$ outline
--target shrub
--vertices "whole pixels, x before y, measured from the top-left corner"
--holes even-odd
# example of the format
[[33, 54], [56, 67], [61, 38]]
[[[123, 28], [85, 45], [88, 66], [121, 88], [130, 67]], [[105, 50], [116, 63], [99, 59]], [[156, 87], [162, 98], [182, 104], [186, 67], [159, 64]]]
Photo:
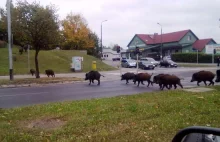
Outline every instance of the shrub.
[[[192, 63], [196, 63], [197, 61], [197, 53], [174, 53], [176, 54], [172, 54], [171, 57], [173, 61], [178, 62]], [[208, 54], [200, 53], [198, 55], [198, 62], [201, 63], [212, 63], [212, 54]], [[216, 64], [216, 60], [219, 55], [218, 54], [214, 56], [214, 61]]]

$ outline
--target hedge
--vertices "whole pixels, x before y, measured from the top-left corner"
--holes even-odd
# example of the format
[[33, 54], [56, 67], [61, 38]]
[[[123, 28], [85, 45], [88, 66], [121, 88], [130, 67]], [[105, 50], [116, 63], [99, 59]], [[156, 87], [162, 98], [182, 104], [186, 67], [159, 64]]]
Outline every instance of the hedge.
[[[172, 54], [171, 57], [173, 61], [177, 62], [192, 63], [197, 63], [197, 53], [174, 53], [176, 54]], [[198, 55], [198, 62], [201, 63], [212, 63], [212, 54], [208, 54], [200, 53]], [[220, 55], [218, 54], [214, 56], [214, 61], [216, 64], [216, 60], [219, 55], [220, 58]]]

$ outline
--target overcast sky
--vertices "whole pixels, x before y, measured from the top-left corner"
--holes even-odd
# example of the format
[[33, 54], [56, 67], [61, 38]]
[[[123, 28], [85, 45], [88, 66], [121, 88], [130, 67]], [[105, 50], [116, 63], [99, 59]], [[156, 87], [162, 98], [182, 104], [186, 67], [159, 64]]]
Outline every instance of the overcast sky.
[[[216, 42], [220, 43], [220, 0], [210, 0], [212, 1], [204, 0], [38, 0], [42, 5], [47, 5], [51, 3], [56, 5], [59, 9], [58, 13], [61, 19], [65, 18], [66, 15], [72, 11], [74, 13], [79, 13], [83, 15], [86, 19], [88, 23], [90, 28], [97, 33], [100, 38], [100, 29], [101, 21], [108, 20], [107, 22], [103, 23], [103, 45], [108, 46], [116, 43], [120, 45], [121, 47], [126, 48], [129, 42], [135, 34], [147, 34], [160, 33], [160, 26], [156, 24], [160, 22], [163, 26], [163, 33], [173, 32], [181, 30], [191, 29], [200, 39], [205, 38], [213, 38]], [[5, 6], [6, 0], [0, 0], [0, 6], [3, 7]], [[34, 0], [27, 0], [28, 2], [32, 2]]]

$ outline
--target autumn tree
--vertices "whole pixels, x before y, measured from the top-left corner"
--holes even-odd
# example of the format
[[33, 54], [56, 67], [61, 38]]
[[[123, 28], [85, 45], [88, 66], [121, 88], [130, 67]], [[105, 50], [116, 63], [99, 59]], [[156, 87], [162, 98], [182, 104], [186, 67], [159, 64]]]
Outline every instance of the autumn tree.
[[62, 22], [63, 31], [63, 35], [65, 40], [64, 45], [65, 49], [73, 49], [77, 50], [82, 49], [94, 48], [95, 44], [95, 42], [92, 37], [93, 35], [93, 34], [88, 27], [87, 21], [85, 19], [82, 15], [70, 13], [66, 17]]
[[14, 9], [14, 14], [12, 18], [12, 28], [14, 35], [18, 41], [19, 40], [22, 44], [24, 43], [28, 43], [32, 45], [35, 50], [35, 62], [36, 74], [36, 78], [40, 78], [39, 73], [38, 55], [41, 49], [51, 44], [55, 44], [57, 41], [57, 36], [59, 36], [59, 25], [58, 16], [56, 15], [57, 9], [52, 5], [50, 5], [45, 7], [41, 6], [38, 2], [29, 3], [26, 1], [19, 1], [18, 0], [17, 5]]

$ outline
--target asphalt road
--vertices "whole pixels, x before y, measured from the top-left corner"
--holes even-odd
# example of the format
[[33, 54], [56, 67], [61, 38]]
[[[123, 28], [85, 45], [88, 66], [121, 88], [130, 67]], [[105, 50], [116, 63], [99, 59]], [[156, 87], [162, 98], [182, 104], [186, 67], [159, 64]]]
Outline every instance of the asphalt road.
[[[130, 84], [126, 85], [124, 81], [120, 81], [120, 77], [118, 73], [114, 74], [116, 75], [111, 74], [111, 76], [116, 80], [108, 81], [102, 81], [100, 86], [96, 86], [97, 82], [89, 87], [88, 82], [86, 82], [69, 84], [49, 85], [41, 87], [34, 87], [14, 88], [0, 89], [0, 108], [8, 108], [22, 106], [26, 106], [35, 104], [39, 104], [51, 102], [55, 102], [75, 100], [89, 99], [93, 98], [110, 97], [121, 95], [128, 95], [140, 93], [145, 92], [160, 91], [158, 85], [154, 84], [153, 86], [147, 87], [141, 84], [139, 88], [130, 81]], [[196, 82], [191, 83], [190, 81], [192, 74], [196, 71], [192, 70], [181, 70], [173, 70], [173, 72], [170, 71], [170, 73], [177, 75], [185, 80], [181, 81], [184, 87], [189, 87], [196, 86]], [[158, 70], [158, 73], [164, 72], [169, 72], [169, 69], [163, 70]], [[201, 83], [202, 87], [205, 85]], [[110, 74], [107, 74], [106, 75], [110, 76]]]

